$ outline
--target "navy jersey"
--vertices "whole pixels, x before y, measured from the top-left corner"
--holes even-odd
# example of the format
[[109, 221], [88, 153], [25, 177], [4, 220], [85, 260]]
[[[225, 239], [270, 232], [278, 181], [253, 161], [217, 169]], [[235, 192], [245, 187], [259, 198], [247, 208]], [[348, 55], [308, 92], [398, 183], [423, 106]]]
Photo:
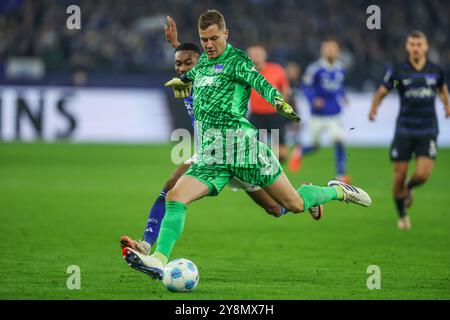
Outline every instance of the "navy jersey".
[[[310, 104], [312, 114], [320, 116], [329, 116], [339, 114], [341, 111], [345, 94], [344, 85], [345, 71], [342, 63], [338, 62], [338, 61], [331, 65], [323, 59], [321, 59], [307, 66], [303, 80], [302, 89]], [[314, 99], [319, 97], [325, 99], [325, 104], [323, 108], [318, 109], [313, 106]]]
[[398, 89], [400, 100], [400, 111], [397, 119], [396, 128], [396, 133], [417, 136], [436, 136], [438, 132], [437, 118], [435, 108], [435, 100], [437, 89], [442, 87], [445, 82], [444, 77], [444, 73], [441, 67], [428, 61], [422, 70], [417, 70], [408, 62], [397, 65], [387, 72], [383, 80], [383, 85], [389, 90], [395, 87]]

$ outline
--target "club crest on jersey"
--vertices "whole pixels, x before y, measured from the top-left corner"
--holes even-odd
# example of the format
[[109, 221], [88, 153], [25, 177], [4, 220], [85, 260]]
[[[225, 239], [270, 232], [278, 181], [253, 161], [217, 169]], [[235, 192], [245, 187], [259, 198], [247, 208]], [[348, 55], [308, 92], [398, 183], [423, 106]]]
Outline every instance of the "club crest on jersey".
[[214, 65], [213, 70], [216, 73], [220, 73], [224, 70], [224, 66], [219, 64], [218, 65]]
[[430, 86], [436, 85], [436, 78], [433, 76], [427, 76], [425, 77], [426, 83], [429, 87]]

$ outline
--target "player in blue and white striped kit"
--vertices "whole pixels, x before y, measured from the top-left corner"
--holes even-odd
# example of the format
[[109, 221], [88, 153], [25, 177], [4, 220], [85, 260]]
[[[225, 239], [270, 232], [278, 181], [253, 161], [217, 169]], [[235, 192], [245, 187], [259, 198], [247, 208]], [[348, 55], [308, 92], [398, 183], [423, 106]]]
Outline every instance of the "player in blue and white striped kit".
[[302, 156], [317, 150], [320, 146], [320, 139], [323, 132], [328, 131], [331, 135], [335, 148], [336, 178], [348, 184], [350, 179], [346, 176], [346, 155], [344, 145], [344, 132], [342, 124], [341, 115], [342, 108], [346, 103], [346, 97], [344, 87], [345, 70], [342, 63], [338, 60], [340, 52], [338, 44], [336, 40], [330, 38], [323, 41], [321, 45], [321, 58], [308, 66], [304, 75], [303, 80], [302, 90], [309, 102], [311, 111], [310, 130], [312, 141], [312, 146], [297, 147], [292, 154], [289, 163], [290, 170], [295, 172], [299, 170], [302, 162]]

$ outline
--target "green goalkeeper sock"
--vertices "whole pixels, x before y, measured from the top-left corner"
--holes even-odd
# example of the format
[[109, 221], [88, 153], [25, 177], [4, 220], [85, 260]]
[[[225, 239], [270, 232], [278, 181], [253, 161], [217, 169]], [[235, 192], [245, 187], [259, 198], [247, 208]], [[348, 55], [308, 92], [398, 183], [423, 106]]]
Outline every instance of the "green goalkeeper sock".
[[326, 203], [333, 200], [343, 200], [343, 192], [340, 188], [330, 187], [320, 187], [312, 185], [302, 185], [297, 191], [302, 198], [304, 203], [304, 211], [316, 206]]
[[155, 257], [161, 257], [160, 254], [164, 255], [168, 260], [175, 244], [181, 235], [184, 228], [185, 219], [186, 213], [186, 207], [183, 203], [175, 201], [166, 201], [166, 212], [163, 220], [162, 221], [161, 228], [159, 234], [155, 251]]

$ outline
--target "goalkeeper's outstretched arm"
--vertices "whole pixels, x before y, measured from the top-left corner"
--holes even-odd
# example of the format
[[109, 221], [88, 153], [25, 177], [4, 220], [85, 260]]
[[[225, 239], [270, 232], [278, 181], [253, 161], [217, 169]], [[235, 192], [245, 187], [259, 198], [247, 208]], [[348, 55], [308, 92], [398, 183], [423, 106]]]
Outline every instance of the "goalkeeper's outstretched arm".
[[289, 104], [285, 102], [281, 94], [258, 72], [253, 64], [250, 59], [239, 61], [236, 67], [236, 75], [239, 80], [243, 81], [248, 84], [258, 92], [263, 98], [274, 106], [276, 110], [285, 116], [296, 122], [300, 122], [300, 117], [296, 114], [294, 110]]

